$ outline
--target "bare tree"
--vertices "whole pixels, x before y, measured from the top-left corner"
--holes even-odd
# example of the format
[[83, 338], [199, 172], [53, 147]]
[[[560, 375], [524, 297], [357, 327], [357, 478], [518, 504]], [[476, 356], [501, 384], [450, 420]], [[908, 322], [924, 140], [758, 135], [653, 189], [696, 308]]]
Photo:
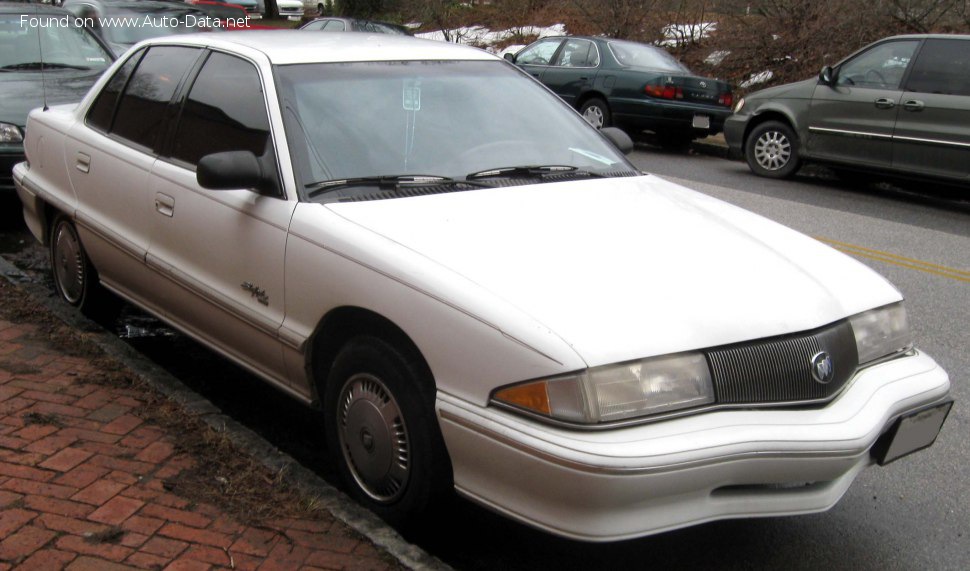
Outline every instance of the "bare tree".
[[660, 0], [571, 0], [571, 4], [581, 13], [603, 34], [610, 37], [636, 39], [642, 37], [645, 33], [649, 33], [647, 29]]

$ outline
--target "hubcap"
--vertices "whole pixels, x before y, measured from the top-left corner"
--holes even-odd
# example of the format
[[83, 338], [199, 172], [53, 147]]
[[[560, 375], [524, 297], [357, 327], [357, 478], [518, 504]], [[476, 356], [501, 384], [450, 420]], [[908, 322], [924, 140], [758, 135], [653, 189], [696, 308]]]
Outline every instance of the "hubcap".
[[786, 166], [789, 162], [791, 158], [792, 146], [788, 138], [782, 133], [778, 131], [767, 131], [761, 135], [755, 143], [754, 152], [756, 162], [763, 168], [770, 171], [778, 170]]
[[69, 225], [61, 224], [58, 228], [54, 237], [52, 266], [55, 280], [65, 300], [72, 304], [77, 304], [83, 295], [84, 281], [84, 265], [80, 245], [76, 235]]
[[604, 123], [604, 117], [603, 110], [594, 105], [589, 107], [583, 112], [583, 116], [586, 120], [589, 123], [593, 126], [598, 129], [602, 128]]
[[358, 374], [349, 379], [341, 392], [338, 413], [338, 434], [343, 456], [358, 486], [373, 500], [383, 503], [391, 503], [402, 495], [406, 487], [410, 473], [409, 438], [403, 416], [394, 397], [380, 379], [370, 374]]

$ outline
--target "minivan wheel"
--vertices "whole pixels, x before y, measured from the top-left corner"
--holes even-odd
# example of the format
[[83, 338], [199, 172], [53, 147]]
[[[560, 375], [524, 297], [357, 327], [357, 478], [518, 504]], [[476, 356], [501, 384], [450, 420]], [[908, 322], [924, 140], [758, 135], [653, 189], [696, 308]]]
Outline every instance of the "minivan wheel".
[[786, 178], [792, 176], [797, 170], [800, 162], [798, 156], [799, 141], [796, 134], [787, 124], [777, 121], [768, 121], [757, 126], [750, 134], [745, 145], [745, 157], [749, 166], [754, 173], [768, 178]]
[[451, 487], [451, 470], [434, 411], [434, 386], [413, 360], [390, 344], [376, 337], [362, 336], [353, 339], [340, 350], [330, 370], [324, 397], [325, 428], [329, 451], [349, 495], [391, 523], [403, 523], [424, 515]]

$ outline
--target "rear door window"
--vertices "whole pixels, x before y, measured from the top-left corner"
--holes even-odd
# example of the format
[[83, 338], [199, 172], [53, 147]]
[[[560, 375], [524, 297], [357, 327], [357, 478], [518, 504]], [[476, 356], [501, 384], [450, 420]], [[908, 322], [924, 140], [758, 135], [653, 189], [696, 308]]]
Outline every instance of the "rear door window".
[[906, 86], [908, 91], [914, 92], [965, 96], [970, 95], [970, 41], [935, 39], [928, 39], [920, 51]]
[[177, 46], [158, 46], [149, 48], [132, 75], [119, 102], [117, 112], [110, 133], [150, 150], [154, 150], [162, 133], [167, 111], [181, 82], [200, 54], [200, 49]]

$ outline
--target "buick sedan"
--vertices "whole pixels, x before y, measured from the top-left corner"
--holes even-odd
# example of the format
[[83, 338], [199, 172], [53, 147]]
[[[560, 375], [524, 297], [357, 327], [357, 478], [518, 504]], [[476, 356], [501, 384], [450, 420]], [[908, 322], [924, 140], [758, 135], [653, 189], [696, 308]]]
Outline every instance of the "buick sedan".
[[560, 536], [600, 542], [635, 537], [718, 519], [818, 512], [834, 505], [861, 471], [932, 445], [951, 405], [948, 374], [912, 344], [901, 293], [864, 265], [808, 237], [723, 202], [637, 171], [622, 154], [631, 143], [620, 131], [594, 129], [579, 114], [514, 66], [479, 49], [393, 36], [259, 31], [160, 38], [141, 43], [114, 64], [80, 104], [33, 111], [27, 124], [26, 161], [15, 168], [16, 184], [32, 234], [49, 247], [56, 291], [63, 301], [90, 313], [103, 308], [107, 289], [153, 313], [307, 405], [322, 408], [329, 451], [349, 494], [389, 521], [408, 521], [454, 490], [501, 513]]

